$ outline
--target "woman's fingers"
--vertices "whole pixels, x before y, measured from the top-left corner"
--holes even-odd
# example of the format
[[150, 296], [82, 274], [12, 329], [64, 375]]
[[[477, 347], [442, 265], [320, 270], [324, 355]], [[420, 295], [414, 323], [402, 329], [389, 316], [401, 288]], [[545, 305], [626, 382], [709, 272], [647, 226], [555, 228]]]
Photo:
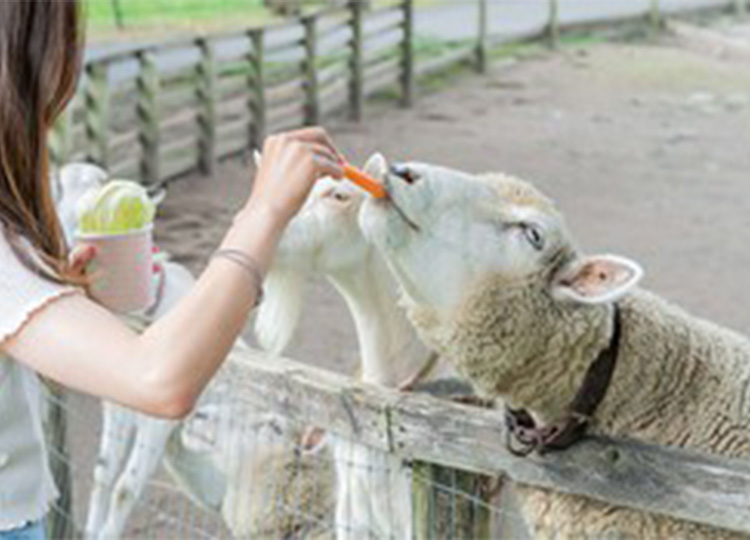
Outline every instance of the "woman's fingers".
[[309, 127], [289, 132], [287, 135], [291, 138], [301, 141], [313, 144], [325, 146], [335, 156], [337, 161], [343, 163], [345, 160], [342, 154], [338, 151], [331, 138], [325, 129], [318, 127]]
[[83, 275], [87, 266], [96, 257], [96, 246], [83, 244], [75, 247], [70, 253], [68, 258], [71, 271], [76, 274]]

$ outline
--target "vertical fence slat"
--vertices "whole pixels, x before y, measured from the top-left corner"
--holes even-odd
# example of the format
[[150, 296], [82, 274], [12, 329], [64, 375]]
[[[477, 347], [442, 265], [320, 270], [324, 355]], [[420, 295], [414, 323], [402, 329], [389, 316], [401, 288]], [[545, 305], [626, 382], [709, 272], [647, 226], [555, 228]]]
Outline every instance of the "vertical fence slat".
[[305, 49], [305, 59], [304, 63], [306, 103], [305, 121], [307, 125], [317, 125], [320, 121], [320, 113], [319, 92], [317, 62], [317, 18], [314, 14], [302, 20], [305, 33], [304, 39]]
[[197, 67], [197, 96], [199, 107], [198, 117], [200, 149], [200, 168], [204, 174], [209, 175], [213, 173], [217, 159], [216, 148], [216, 79], [217, 75], [215, 55], [213, 46], [210, 40], [203, 38], [196, 41], [202, 55]]
[[109, 101], [108, 64], [103, 62], [89, 64], [86, 68], [87, 78], [84, 93], [85, 119], [87, 154], [89, 160], [98, 164], [106, 169], [109, 162], [109, 145], [108, 141], [109, 129]]
[[264, 70], [264, 54], [265, 40], [263, 28], [250, 31], [250, 36], [253, 51], [251, 58], [252, 67], [251, 72], [251, 95], [252, 119], [251, 144], [254, 148], [261, 148], [265, 136], [266, 126], [266, 116]]
[[659, 0], [651, 0], [650, 5], [649, 20], [651, 25], [654, 30], [658, 30], [661, 26], [661, 19], [660, 4]]
[[487, 71], [488, 55], [488, 0], [478, 0], [478, 38], [476, 55], [477, 53], [477, 68], [480, 73], [484, 73]]
[[72, 102], [61, 115], [56, 122], [51, 132], [49, 141], [50, 159], [54, 166], [59, 167], [70, 161], [72, 150], [73, 104]]
[[559, 0], [549, 0], [549, 10], [548, 33], [548, 37], [551, 48], [558, 48], [560, 37], [560, 17], [559, 10], [560, 12]]
[[454, 538], [487, 539], [491, 538], [491, 516], [489, 504], [485, 501], [485, 477], [475, 474], [440, 466], [429, 462], [416, 462], [412, 464], [413, 478], [412, 490], [413, 506], [413, 535], [416, 540], [425, 540]]
[[403, 25], [402, 66], [402, 105], [408, 107], [412, 106], [414, 99], [414, 74], [415, 70], [414, 53], [414, 0], [403, 0]]
[[47, 401], [48, 405], [45, 427], [45, 432], [48, 446], [53, 450], [50, 454], [50, 467], [55, 483], [61, 495], [51, 509], [46, 521], [46, 537], [53, 539], [67, 539], [82, 538], [80, 532], [76, 531], [73, 514], [73, 502], [71, 464], [67, 441], [67, 402], [65, 393], [61, 388], [51, 385], [46, 388], [48, 395]]
[[351, 22], [350, 21], [352, 35], [351, 42], [351, 54], [350, 67], [351, 71], [350, 88], [350, 115], [353, 121], [361, 121], [363, 113], [364, 72], [363, 61], [363, 9], [361, 0], [350, 0]]
[[144, 51], [138, 54], [140, 70], [137, 83], [138, 103], [137, 107], [139, 124], [139, 136], [142, 152], [141, 169], [142, 181], [148, 184], [157, 184], [160, 179], [160, 132], [159, 125], [158, 96], [160, 84], [158, 69], [154, 54], [148, 51]]

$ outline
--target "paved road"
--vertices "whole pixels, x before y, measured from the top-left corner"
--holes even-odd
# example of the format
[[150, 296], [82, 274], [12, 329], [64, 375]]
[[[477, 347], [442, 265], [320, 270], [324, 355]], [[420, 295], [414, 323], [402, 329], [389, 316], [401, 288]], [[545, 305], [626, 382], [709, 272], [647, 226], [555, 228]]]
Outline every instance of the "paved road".
[[[450, 4], [417, 10], [415, 18], [415, 33], [420, 36], [456, 41], [470, 39], [477, 35], [478, 3], [472, 0], [455, 0]], [[518, 38], [532, 35], [544, 28], [548, 17], [549, 0], [489, 0], [489, 30], [491, 35], [504, 39]], [[560, 0], [560, 18], [562, 23], [578, 23], [602, 21], [648, 13], [651, 0]], [[161, 69], [175, 69], [195, 62], [198, 57], [197, 51], [176, 49], [159, 55], [158, 62]], [[662, 10], [668, 13], [712, 6], [728, 5], [732, 0], [659, 0]], [[117, 52], [131, 50], [140, 45], [95, 45], [87, 51], [87, 58], [96, 58]], [[221, 42], [217, 49], [218, 56], [238, 56], [246, 49], [246, 41], [235, 39]], [[285, 27], [271, 33], [268, 38], [269, 44], [288, 41], [301, 36], [301, 29]], [[113, 80], [133, 78], [137, 72], [137, 66], [133, 62], [116, 65], [110, 73]], [[285, 52], [270, 59], [292, 61], [301, 57], [301, 52]], [[376, 47], [381, 43], [373, 42], [371, 46]]]

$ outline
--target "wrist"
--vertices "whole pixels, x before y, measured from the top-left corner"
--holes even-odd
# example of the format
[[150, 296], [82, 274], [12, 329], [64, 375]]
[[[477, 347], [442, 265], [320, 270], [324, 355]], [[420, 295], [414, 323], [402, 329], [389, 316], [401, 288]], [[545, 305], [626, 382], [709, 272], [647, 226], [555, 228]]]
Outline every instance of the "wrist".
[[248, 205], [236, 215], [230, 228], [222, 244], [220, 249], [235, 249], [244, 251], [253, 257], [260, 265], [264, 273], [266, 272], [288, 220], [275, 209], [262, 205]]

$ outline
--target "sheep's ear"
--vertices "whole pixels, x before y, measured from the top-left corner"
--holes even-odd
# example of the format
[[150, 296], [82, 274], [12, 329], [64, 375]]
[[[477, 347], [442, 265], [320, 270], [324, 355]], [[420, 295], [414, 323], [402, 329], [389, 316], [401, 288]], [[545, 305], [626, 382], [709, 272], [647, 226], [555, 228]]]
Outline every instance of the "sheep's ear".
[[264, 298], [259, 308], [255, 322], [255, 333], [261, 348], [275, 355], [280, 355], [290, 342], [299, 320], [302, 308], [305, 281], [305, 277], [302, 273], [279, 268], [273, 268], [266, 278], [264, 285]]
[[257, 150], [253, 150], [253, 161], [257, 169], [261, 166], [262, 155], [260, 151], [256, 149]]
[[386, 158], [380, 153], [375, 153], [367, 160], [363, 168], [364, 172], [378, 179], [385, 177], [389, 167]]
[[553, 286], [553, 293], [556, 298], [573, 301], [584, 304], [599, 304], [615, 302], [631, 291], [637, 284], [643, 276], [642, 267], [634, 261], [623, 257], [612, 255], [599, 255], [579, 259], [561, 271], [554, 281]]

